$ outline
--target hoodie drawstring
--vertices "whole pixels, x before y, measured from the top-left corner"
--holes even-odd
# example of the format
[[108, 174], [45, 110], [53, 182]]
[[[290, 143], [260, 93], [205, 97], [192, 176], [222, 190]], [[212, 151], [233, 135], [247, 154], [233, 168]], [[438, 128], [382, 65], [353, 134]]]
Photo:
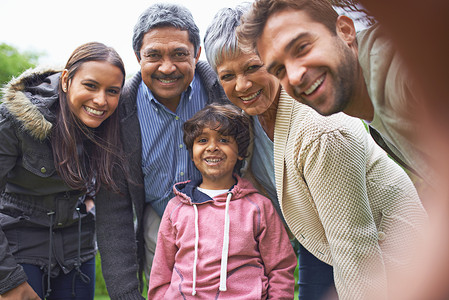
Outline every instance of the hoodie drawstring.
[[196, 205], [194, 203], [193, 208], [194, 206], [195, 218], [195, 246], [194, 259], [193, 274], [193, 278], [192, 295], [193, 297], [196, 293], [196, 268], [198, 257], [198, 245], [199, 239], [198, 220], [198, 210]]
[[229, 229], [230, 225], [229, 208], [230, 199], [232, 198], [232, 192], [228, 192], [227, 198], [226, 201], [225, 214], [224, 235], [223, 242], [222, 255], [221, 264], [220, 281], [220, 285], [219, 290], [222, 291], [226, 291], [227, 268], [228, 255], [229, 247]]
[[[229, 204], [233, 194], [229, 191], [227, 195], [225, 210], [224, 236], [223, 241], [222, 256], [221, 261], [220, 280], [220, 284], [219, 291], [226, 291], [227, 268], [229, 245], [229, 231], [230, 225], [229, 208]], [[198, 217], [198, 210], [196, 204], [193, 204], [195, 215], [195, 247], [193, 271], [193, 277], [192, 296], [196, 295], [196, 268], [198, 257], [198, 244], [199, 240]]]

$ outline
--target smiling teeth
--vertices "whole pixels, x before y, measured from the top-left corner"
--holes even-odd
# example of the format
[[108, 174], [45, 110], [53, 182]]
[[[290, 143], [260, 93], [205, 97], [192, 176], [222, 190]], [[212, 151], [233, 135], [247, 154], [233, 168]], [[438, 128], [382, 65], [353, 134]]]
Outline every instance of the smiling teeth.
[[248, 101], [252, 100], [260, 94], [262, 90], [260, 90], [255, 93], [247, 97], [241, 97], [239, 98], [243, 101]]
[[323, 76], [317, 80], [311, 87], [304, 92], [304, 94], [309, 95], [314, 92], [317, 88], [318, 87], [319, 87], [324, 80], [324, 76]]
[[176, 79], [166, 80], [162, 79], [158, 79], [163, 83], [171, 83], [176, 81]]
[[216, 163], [222, 160], [220, 159], [206, 159], [205, 158], [206, 162], [211, 163]]
[[89, 107], [85, 106], [86, 111], [88, 111], [88, 112], [99, 116], [103, 115], [104, 112], [102, 111], [95, 110]]

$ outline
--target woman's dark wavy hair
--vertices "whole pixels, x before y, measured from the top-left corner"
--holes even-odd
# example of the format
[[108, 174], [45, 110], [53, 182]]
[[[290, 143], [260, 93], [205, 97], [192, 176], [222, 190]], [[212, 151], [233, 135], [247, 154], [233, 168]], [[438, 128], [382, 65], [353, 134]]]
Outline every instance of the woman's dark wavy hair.
[[[92, 196], [98, 192], [102, 184], [118, 193], [119, 189], [113, 178], [113, 169], [118, 166], [124, 167], [119, 130], [118, 114], [117, 110], [97, 128], [89, 128], [76, 117], [69, 109], [67, 95], [62, 89], [62, 82], [60, 78], [58, 90], [59, 94], [59, 105], [56, 109], [56, 119], [51, 136], [51, 141], [56, 169], [66, 184], [73, 189], [85, 192]], [[72, 80], [81, 66], [85, 63], [91, 61], [105, 61], [119, 68], [123, 75], [122, 87], [125, 79], [125, 70], [123, 62], [118, 53], [112, 48], [97, 42], [90, 42], [82, 45], [75, 49], [68, 60], [65, 68], [68, 72], [68, 83]]]
[[[235, 140], [238, 146], [238, 155], [244, 158], [248, 157], [248, 149], [251, 138], [251, 121], [249, 117], [237, 107], [231, 104], [210, 104], [199, 111], [190, 119], [184, 123], [183, 128], [184, 134], [183, 139], [191, 158], [193, 155], [192, 150], [195, 139], [201, 135], [204, 128], [207, 128], [218, 131], [222, 136], [232, 136]], [[243, 164], [243, 160], [238, 160], [234, 168], [234, 172], [240, 175], [240, 170]]]

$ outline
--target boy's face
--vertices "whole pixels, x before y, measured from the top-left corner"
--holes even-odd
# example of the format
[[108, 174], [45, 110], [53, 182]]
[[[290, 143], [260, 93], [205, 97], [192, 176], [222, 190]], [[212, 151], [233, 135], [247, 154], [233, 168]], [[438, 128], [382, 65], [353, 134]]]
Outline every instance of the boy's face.
[[238, 146], [234, 138], [230, 136], [223, 136], [218, 131], [205, 127], [202, 132], [194, 141], [192, 151], [192, 160], [202, 175], [203, 181], [200, 187], [208, 189], [229, 189], [235, 182], [232, 176], [234, 168], [238, 160], [244, 159], [238, 155]]

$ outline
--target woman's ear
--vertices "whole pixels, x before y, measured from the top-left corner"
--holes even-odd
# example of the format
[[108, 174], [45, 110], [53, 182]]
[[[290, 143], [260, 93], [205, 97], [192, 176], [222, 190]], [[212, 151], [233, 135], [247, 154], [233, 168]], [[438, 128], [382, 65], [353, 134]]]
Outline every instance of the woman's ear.
[[356, 41], [356, 32], [354, 24], [352, 19], [346, 16], [342, 15], [338, 17], [336, 24], [336, 31], [338, 36], [350, 46]]
[[68, 89], [68, 70], [66, 69], [64, 69], [61, 76], [61, 86], [62, 90], [66, 93]]

